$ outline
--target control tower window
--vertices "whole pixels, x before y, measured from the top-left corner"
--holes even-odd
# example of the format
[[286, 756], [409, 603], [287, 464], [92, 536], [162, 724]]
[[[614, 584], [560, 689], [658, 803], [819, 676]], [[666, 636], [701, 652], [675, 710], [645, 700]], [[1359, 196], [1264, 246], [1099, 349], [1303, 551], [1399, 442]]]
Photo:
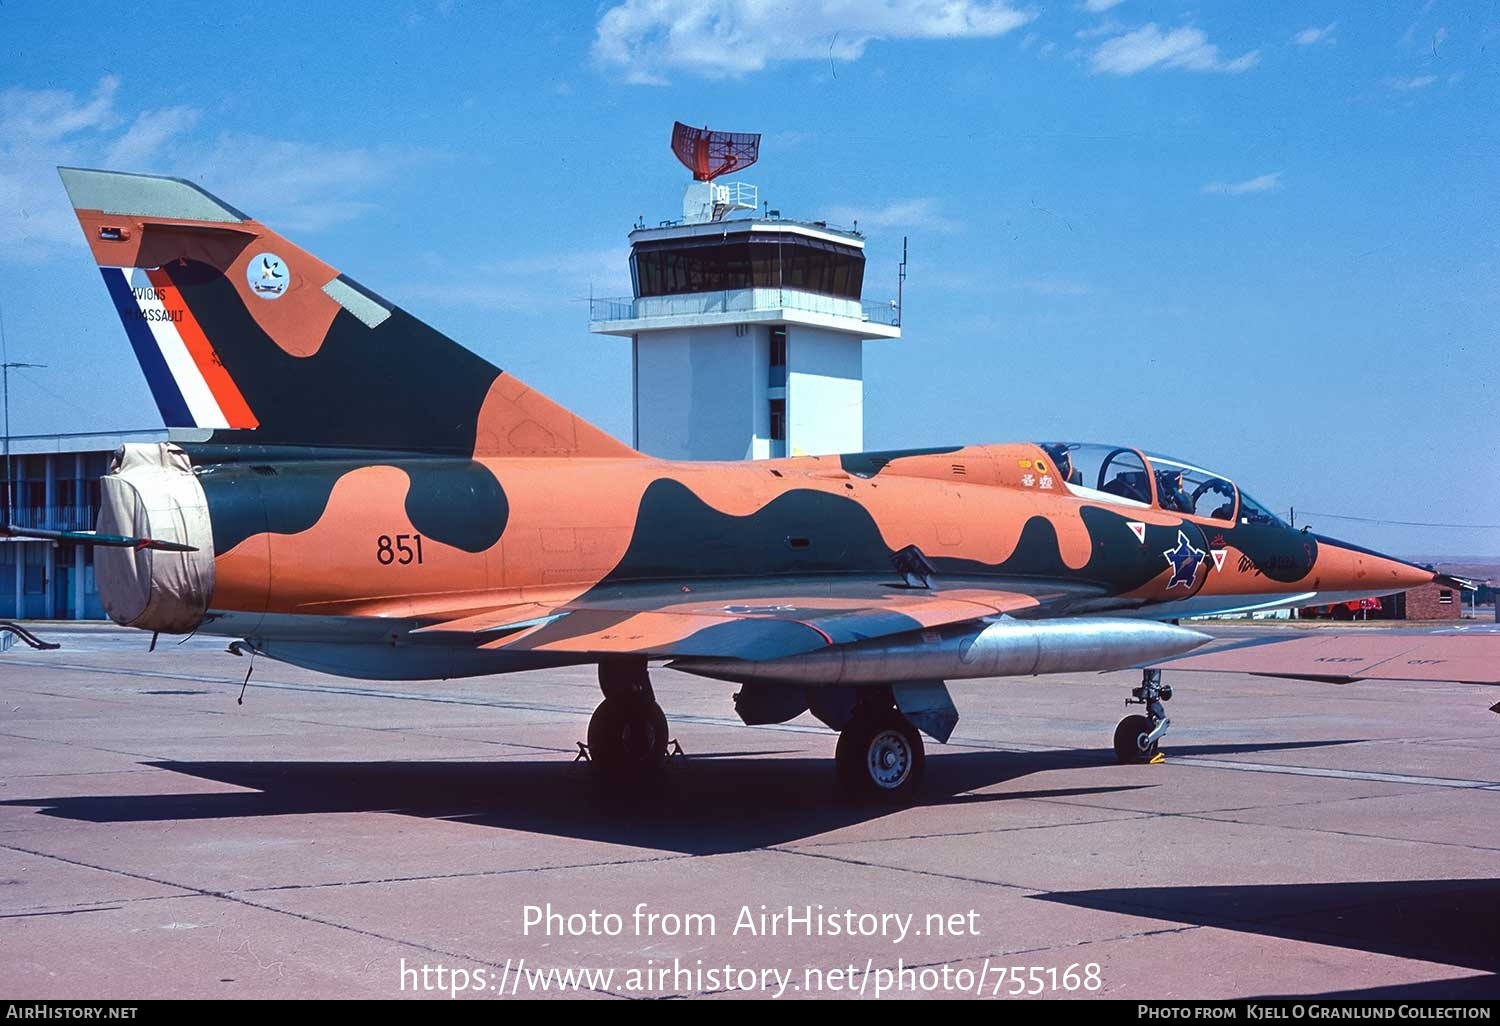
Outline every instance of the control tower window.
[[786, 435], [786, 425], [785, 400], [772, 398], [769, 402], [769, 436], [772, 441], [785, 441]]
[[786, 288], [857, 300], [861, 296], [865, 258], [859, 248], [793, 234], [757, 232], [741, 238], [708, 237], [641, 242], [634, 248], [631, 258], [633, 279], [640, 297], [646, 297], [759, 288]]
[[776, 327], [771, 329], [770, 336], [770, 367], [785, 367], [787, 360], [787, 332], [785, 327]]

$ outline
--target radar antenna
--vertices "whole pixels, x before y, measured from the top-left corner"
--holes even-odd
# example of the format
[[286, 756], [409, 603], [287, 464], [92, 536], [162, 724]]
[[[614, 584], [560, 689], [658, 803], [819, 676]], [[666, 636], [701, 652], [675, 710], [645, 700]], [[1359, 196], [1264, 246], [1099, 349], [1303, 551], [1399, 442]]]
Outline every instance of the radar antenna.
[[734, 133], [695, 128], [675, 121], [672, 138], [672, 150], [682, 164], [692, 172], [695, 180], [702, 182], [710, 181], [723, 174], [750, 166], [757, 161], [761, 135], [757, 133]]

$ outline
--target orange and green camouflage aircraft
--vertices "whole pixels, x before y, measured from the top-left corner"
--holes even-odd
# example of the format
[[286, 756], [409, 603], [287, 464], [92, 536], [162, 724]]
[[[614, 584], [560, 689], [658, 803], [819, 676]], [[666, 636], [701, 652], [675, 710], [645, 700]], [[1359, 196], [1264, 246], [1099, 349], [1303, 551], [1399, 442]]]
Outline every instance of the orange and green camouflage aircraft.
[[[666, 759], [668, 727], [647, 675], [652, 662], [742, 685], [734, 704], [745, 723], [775, 723], [810, 711], [838, 732], [838, 776], [853, 793], [903, 798], [917, 785], [925, 757], [919, 730], [945, 742], [958, 719], [945, 680], [1143, 666], [1193, 650], [1209, 638], [1171, 622], [1188, 615], [1326, 603], [1395, 592], [1434, 580], [1433, 571], [1288, 526], [1219, 473], [1126, 446], [1020, 443], [721, 463], [662, 461], [633, 450], [203, 189], [180, 179], [67, 168], [60, 175], [173, 441], [123, 447], [104, 481], [98, 530], [68, 536], [96, 545], [100, 595], [113, 620], [150, 631], [210, 633], [240, 639], [232, 648], [347, 677], [431, 679], [597, 663], [603, 698], [587, 729], [590, 759], [612, 779], [639, 779]], [[1147, 713], [1122, 720], [1114, 744], [1122, 761], [1151, 760], [1167, 724], [1158, 670], [1133, 692]]]

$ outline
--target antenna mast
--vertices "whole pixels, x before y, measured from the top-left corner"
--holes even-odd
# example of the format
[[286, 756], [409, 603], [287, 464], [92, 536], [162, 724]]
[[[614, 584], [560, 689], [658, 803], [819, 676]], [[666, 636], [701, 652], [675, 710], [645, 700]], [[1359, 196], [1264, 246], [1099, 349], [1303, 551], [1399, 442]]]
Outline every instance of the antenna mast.
[[896, 306], [896, 323], [899, 328], [902, 321], [904, 305], [904, 284], [907, 274], [907, 251], [908, 237], [903, 236], [903, 243], [902, 258], [898, 270], [898, 294]]
[[7, 527], [15, 524], [13, 496], [13, 479], [10, 442], [11, 436], [9, 420], [8, 385], [9, 371], [13, 369], [43, 368], [47, 365], [9, 361], [4, 331], [3, 310], [0, 310], [0, 405], [3, 405], [3, 430], [5, 482], [4, 496], [5, 510], [5, 523]]

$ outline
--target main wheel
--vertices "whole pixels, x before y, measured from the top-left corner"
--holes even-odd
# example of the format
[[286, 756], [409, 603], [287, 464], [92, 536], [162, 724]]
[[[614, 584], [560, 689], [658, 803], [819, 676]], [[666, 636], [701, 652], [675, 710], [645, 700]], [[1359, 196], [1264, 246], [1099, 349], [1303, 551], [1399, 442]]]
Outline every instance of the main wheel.
[[606, 698], [595, 710], [588, 727], [588, 744], [590, 759], [594, 766], [610, 780], [639, 778], [662, 768], [666, 763], [668, 742], [668, 725], [664, 713], [655, 702], [636, 699]]
[[1118, 761], [1123, 764], [1150, 762], [1158, 752], [1158, 742], [1152, 742], [1146, 750], [1140, 747], [1140, 739], [1153, 729], [1151, 722], [1146, 716], [1136, 714], [1126, 717], [1120, 721], [1114, 732], [1113, 745]]
[[859, 713], [841, 732], [836, 750], [836, 765], [841, 785], [850, 796], [862, 800], [877, 800], [895, 803], [909, 801], [919, 784], [925, 767], [925, 753], [923, 743], [915, 727], [894, 709], [873, 714]]

